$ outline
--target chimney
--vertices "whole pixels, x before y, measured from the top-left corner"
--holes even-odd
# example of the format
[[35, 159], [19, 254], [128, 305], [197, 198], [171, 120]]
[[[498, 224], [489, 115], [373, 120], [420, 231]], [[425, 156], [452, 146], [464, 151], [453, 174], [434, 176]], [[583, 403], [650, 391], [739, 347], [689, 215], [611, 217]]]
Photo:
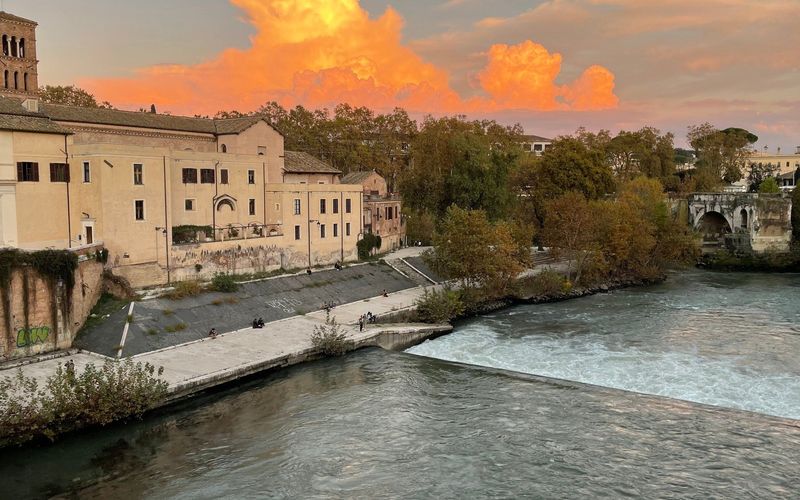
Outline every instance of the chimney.
[[154, 114], [158, 113], [157, 112], [155, 104], [151, 104], [150, 111], [150, 113]]

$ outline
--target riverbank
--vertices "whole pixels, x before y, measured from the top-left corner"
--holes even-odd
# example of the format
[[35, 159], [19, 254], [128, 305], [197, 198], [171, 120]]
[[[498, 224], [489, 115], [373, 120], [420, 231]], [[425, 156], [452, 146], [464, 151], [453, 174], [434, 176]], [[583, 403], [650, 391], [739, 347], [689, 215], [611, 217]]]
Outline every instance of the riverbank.
[[696, 267], [703, 269], [718, 271], [737, 272], [786, 273], [800, 273], [800, 250], [792, 252], [741, 255], [723, 251], [704, 255]]

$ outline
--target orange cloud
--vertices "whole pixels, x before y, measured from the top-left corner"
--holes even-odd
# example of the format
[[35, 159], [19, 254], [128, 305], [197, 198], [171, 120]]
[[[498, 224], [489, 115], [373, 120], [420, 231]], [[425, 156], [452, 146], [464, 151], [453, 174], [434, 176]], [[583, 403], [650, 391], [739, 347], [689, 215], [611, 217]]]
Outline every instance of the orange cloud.
[[299, 103], [311, 107], [328, 106], [340, 102], [382, 109], [403, 106], [412, 111], [435, 112], [485, 111], [508, 108], [540, 110], [563, 109], [604, 109], [616, 105], [613, 75], [604, 68], [592, 67], [573, 84], [561, 88], [554, 83], [560, 71], [561, 57], [530, 41], [513, 47], [497, 45], [490, 50], [488, 67], [478, 76], [483, 88], [491, 98], [462, 98], [449, 85], [447, 72], [427, 62], [400, 41], [404, 20], [390, 7], [378, 19], [371, 19], [358, 0], [230, 0], [232, 4], [243, 10], [256, 31], [247, 50], [227, 49], [215, 58], [197, 65], [164, 65], [141, 69], [133, 77], [83, 81], [79, 83], [101, 98], [122, 107], [134, 108], [152, 103], [176, 113], [213, 113], [221, 109], [252, 110], [272, 99], [289, 107]]

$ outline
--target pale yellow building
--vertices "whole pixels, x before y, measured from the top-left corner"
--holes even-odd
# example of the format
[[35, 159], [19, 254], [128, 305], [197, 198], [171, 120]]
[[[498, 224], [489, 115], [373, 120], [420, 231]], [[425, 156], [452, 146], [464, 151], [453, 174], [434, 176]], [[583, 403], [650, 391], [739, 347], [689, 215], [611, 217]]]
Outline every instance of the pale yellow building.
[[342, 178], [342, 182], [349, 185], [361, 185], [363, 192], [363, 202], [362, 225], [365, 233], [371, 233], [381, 237], [381, 246], [378, 252], [386, 252], [395, 250], [406, 245], [406, 228], [405, 217], [402, 212], [402, 201], [399, 195], [388, 191], [386, 180], [379, 174], [374, 171], [356, 172], [350, 173]]
[[[199, 277], [206, 278], [217, 272], [253, 272], [320, 265], [357, 259], [356, 242], [362, 233], [362, 186], [340, 184], [340, 171], [305, 153], [285, 151], [283, 136], [261, 117], [217, 120], [128, 111], [43, 104], [30, 91], [0, 88], [0, 199], [0, 246], [29, 249], [54, 248], [77, 248], [102, 244], [109, 252], [108, 266], [117, 274], [128, 278], [135, 287]], [[28, 84], [36, 83], [34, 23], [0, 13], [0, 32], [11, 33], [15, 44], [24, 37], [24, 55], [30, 67]], [[1, 56], [4, 62], [20, 56]]]

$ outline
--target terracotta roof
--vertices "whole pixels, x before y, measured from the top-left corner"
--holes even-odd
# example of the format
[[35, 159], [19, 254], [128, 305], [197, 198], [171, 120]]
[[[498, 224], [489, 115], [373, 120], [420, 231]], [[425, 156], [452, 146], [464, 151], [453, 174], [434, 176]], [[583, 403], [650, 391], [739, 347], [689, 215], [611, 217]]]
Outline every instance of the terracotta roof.
[[552, 140], [550, 139], [535, 135], [523, 135], [523, 138], [528, 141], [533, 142], [552, 142]]
[[37, 24], [36, 22], [2, 11], [0, 11], [0, 19], [3, 19], [15, 22], [23, 23], [32, 25], [36, 26]]
[[264, 119], [258, 115], [238, 118], [222, 119], [213, 120], [215, 125], [217, 135], [236, 134], [240, 133]]
[[68, 131], [57, 124], [41, 113], [30, 112], [22, 106], [23, 99], [5, 97], [0, 97], [0, 130], [7, 130], [61, 134], [65, 134], [69, 133]]
[[360, 172], [352, 172], [342, 177], [341, 182], [343, 184], [361, 184], [375, 171], [362, 171]]
[[314, 173], [339, 174], [342, 172], [328, 164], [305, 152], [285, 151], [284, 158], [284, 172], [289, 173]]
[[96, 124], [140, 128], [145, 128], [199, 133], [216, 134], [216, 129], [213, 120], [206, 118], [198, 118], [160, 114], [154, 113], [125, 111], [101, 108], [92, 108], [42, 103], [41, 108], [44, 113], [54, 120], [62, 122], [70, 122]]

